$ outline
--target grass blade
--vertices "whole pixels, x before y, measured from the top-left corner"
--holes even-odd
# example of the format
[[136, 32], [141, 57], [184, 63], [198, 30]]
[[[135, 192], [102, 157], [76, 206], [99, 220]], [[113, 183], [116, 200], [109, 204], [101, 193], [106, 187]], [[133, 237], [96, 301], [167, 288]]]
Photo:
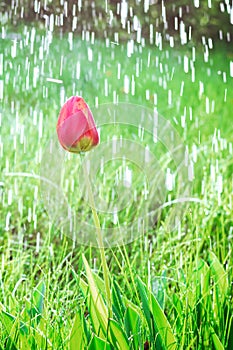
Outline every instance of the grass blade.
[[138, 312], [134, 309], [128, 305], [125, 315], [124, 323], [128, 338], [132, 338], [133, 344], [135, 349], [138, 349], [139, 345], [140, 329], [140, 316]]
[[[0, 318], [8, 334], [10, 334], [15, 323], [18, 322], [18, 319], [12, 315], [4, 311], [1, 311], [0, 316]], [[22, 322], [20, 322], [19, 325], [19, 332], [24, 335], [26, 335], [29, 333], [28, 330], [27, 326]]]
[[173, 334], [171, 326], [159, 304], [153, 294], [147, 288], [143, 282], [138, 278], [141, 291], [143, 288], [145, 292], [141, 294], [145, 295], [147, 292], [147, 305], [148, 303], [147, 309], [149, 308], [153, 316], [153, 319], [155, 323], [155, 326], [166, 349], [172, 350], [176, 349], [176, 339], [174, 335]]
[[84, 332], [82, 323], [81, 312], [79, 311], [76, 315], [74, 321], [70, 336], [70, 350], [80, 350], [84, 349], [84, 344], [85, 342], [83, 338], [85, 333]]
[[[84, 296], [87, 300], [87, 304], [90, 317], [92, 321], [92, 325], [95, 333], [99, 335], [100, 337], [104, 337], [105, 335], [105, 331], [103, 332], [97, 313], [96, 308], [91, 295], [89, 292], [89, 288], [87, 283], [81, 278], [80, 277], [79, 285], [80, 283], [80, 287]], [[86, 336], [88, 337], [89, 340], [89, 334], [88, 336], [86, 332]]]
[[214, 331], [213, 329], [212, 337], [215, 348], [215, 350], [224, 350], [224, 347], [220, 340]]
[[45, 285], [43, 281], [41, 281], [34, 290], [33, 294], [32, 299], [33, 306], [28, 310], [29, 315], [33, 318], [34, 318], [34, 321], [38, 324], [42, 316], [44, 300], [45, 290]]
[[88, 350], [99, 350], [97, 349], [104, 350], [112, 350], [110, 344], [104, 340], [100, 338], [95, 335], [93, 335], [93, 337], [91, 341], [89, 347], [88, 345]]
[[152, 311], [156, 325], [157, 328], [163, 342], [167, 348], [167, 349], [172, 350], [176, 349], [176, 340], [173, 334], [171, 326], [164, 313], [162, 309], [154, 296], [150, 291], [150, 295], [152, 307]]
[[117, 318], [119, 322], [124, 319], [125, 307], [121, 293], [120, 289], [114, 278], [113, 283], [112, 295], [113, 303], [113, 311]]
[[137, 281], [138, 283], [139, 293], [141, 298], [143, 311], [152, 337], [155, 337], [153, 323], [152, 317], [149, 305], [148, 297], [143, 283], [138, 277]]
[[92, 301], [91, 305], [94, 309], [99, 322], [102, 329], [105, 334], [107, 333], [108, 317], [108, 313], [107, 308], [100, 293], [100, 292], [97, 287], [93, 277], [92, 272], [86, 259], [84, 255], [82, 255], [83, 260], [87, 276], [90, 293]]
[[109, 327], [111, 335], [111, 339], [114, 346], [114, 349], [118, 349], [120, 350], [125, 349], [123, 350], [128, 350], [130, 349], [129, 344], [127, 337], [125, 333], [119, 324], [115, 320], [111, 319], [109, 321]]
[[225, 296], [229, 286], [228, 283], [227, 274], [222, 265], [219, 261], [215, 254], [213, 252], [209, 252], [209, 254], [210, 268], [214, 276], [215, 281], [216, 285], [217, 286], [220, 293], [220, 297], [223, 302], [225, 298]]
[[34, 304], [39, 314], [41, 315], [43, 310], [43, 306], [45, 293], [45, 284], [42, 280], [37, 286], [34, 291], [33, 296], [33, 298]]

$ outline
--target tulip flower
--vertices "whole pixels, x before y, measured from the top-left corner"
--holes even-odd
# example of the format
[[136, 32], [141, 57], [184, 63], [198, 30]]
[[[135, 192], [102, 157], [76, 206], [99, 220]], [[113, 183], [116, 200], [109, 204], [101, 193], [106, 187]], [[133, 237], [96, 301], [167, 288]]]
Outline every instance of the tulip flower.
[[70, 152], [76, 153], [89, 151], [92, 147], [96, 146], [99, 142], [99, 136], [96, 127], [95, 122], [90, 109], [87, 104], [82, 97], [77, 96], [73, 96], [69, 99], [68, 99], [61, 109], [58, 120], [56, 129], [59, 141], [62, 147], [66, 150]]

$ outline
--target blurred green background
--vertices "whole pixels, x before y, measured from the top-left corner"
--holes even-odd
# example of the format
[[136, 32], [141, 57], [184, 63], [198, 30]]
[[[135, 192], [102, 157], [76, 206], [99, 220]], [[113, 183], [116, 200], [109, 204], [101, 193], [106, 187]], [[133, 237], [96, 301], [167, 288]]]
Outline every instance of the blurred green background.
[[[33, 22], [39, 21], [42, 26], [48, 26], [53, 30], [58, 32], [63, 31], [70, 31], [81, 34], [84, 29], [95, 33], [96, 37], [107, 37], [112, 40], [143, 39], [146, 43], [153, 44], [160, 33], [165, 40], [170, 41], [171, 36], [178, 42], [185, 43], [189, 41], [199, 42], [203, 37], [209, 37], [215, 40], [218, 39], [229, 42], [233, 34], [233, 18], [231, 1], [227, 0], [223, 1], [219, 0], [198, 0], [188, 1], [150, 0], [146, 1], [132, 0], [122, 2], [113, 0], [107, 1], [98, 0], [96, 1], [76, 0], [66, 1], [62, 0], [58, 1], [44, 0], [40, 1], [28, 0], [13, 0], [0, 2], [0, 17], [2, 23], [12, 23], [17, 29], [20, 23]], [[186, 35], [181, 34], [185, 31]]]

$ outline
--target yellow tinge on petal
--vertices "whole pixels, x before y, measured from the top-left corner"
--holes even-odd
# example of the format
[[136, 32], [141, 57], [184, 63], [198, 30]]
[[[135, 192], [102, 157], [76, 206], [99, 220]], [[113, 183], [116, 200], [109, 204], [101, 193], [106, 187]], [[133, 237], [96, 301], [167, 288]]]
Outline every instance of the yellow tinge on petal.
[[81, 152], [85, 152], [89, 151], [92, 147], [92, 139], [84, 136], [82, 139], [81, 139], [74, 145], [69, 149], [69, 151], [74, 153]]

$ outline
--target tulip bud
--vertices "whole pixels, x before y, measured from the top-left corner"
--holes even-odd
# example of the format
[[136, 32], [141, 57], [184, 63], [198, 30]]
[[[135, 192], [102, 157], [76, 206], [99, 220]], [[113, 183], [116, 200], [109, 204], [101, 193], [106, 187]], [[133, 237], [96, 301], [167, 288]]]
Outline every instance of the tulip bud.
[[76, 153], [89, 151], [92, 147], [96, 146], [99, 142], [99, 136], [96, 127], [94, 119], [90, 110], [88, 106], [82, 97], [74, 96], [67, 100], [61, 109], [58, 119], [57, 126], [56, 128], [59, 141], [62, 147], [66, 150], [70, 152]]

